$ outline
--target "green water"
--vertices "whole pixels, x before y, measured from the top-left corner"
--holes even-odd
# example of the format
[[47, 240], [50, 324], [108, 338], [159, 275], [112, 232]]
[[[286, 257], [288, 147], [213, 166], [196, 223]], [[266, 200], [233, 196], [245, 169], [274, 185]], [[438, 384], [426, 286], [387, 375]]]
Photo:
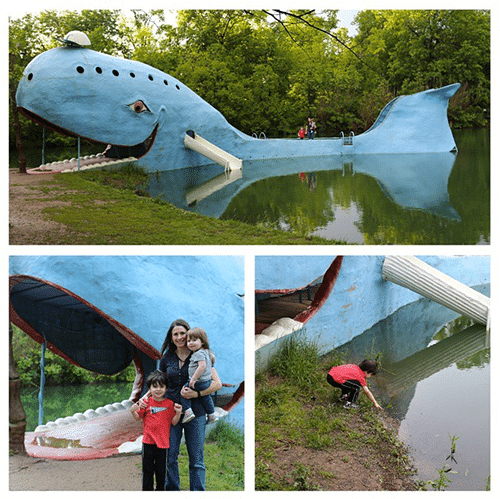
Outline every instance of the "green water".
[[[400, 205], [376, 178], [364, 173], [337, 169], [317, 171], [312, 170], [305, 174], [289, 174], [259, 179], [240, 191], [237, 181], [215, 192], [201, 203], [186, 204], [186, 193], [182, 190], [194, 179], [177, 183], [183, 170], [163, 172], [154, 176], [149, 186], [141, 186], [153, 196], [159, 197], [183, 209], [227, 220], [235, 219], [253, 225], [262, 225], [307, 236], [314, 235], [329, 240], [338, 240], [353, 244], [450, 245], [477, 245], [490, 243], [490, 133], [488, 129], [454, 131], [458, 153], [438, 204], [431, 208], [410, 208], [412, 200], [405, 206]], [[58, 150], [46, 150], [46, 162], [76, 156], [76, 150]], [[422, 179], [409, 176], [404, 186], [412, 192], [419, 192], [424, 197], [428, 190], [422, 187]], [[41, 151], [27, 151], [29, 167], [40, 165]], [[17, 165], [16, 155], [10, 155], [11, 168]], [[196, 178], [200, 172], [195, 169], [191, 174]], [[217, 205], [219, 197], [222, 201], [221, 207]], [[216, 168], [213, 175], [222, 171]], [[93, 151], [81, 151], [83, 155]]]
[[[82, 413], [89, 409], [93, 409], [117, 402], [121, 402], [129, 398], [132, 388], [131, 384], [123, 383], [117, 383], [115, 384], [89, 385], [49, 386], [44, 387], [44, 401], [43, 405], [44, 413], [43, 423], [70, 416], [78, 412]], [[21, 393], [21, 398], [27, 417], [27, 426], [26, 431], [34, 431], [38, 424], [38, 388], [24, 388]]]
[[[484, 326], [478, 325], [463, 317], [450, 320], [454, 313], [426, 300], [420, 300], [404, 307], [343, 347], [349, 358], [357, 362], [364, 357], [380, 355], [382, 360], [382, 371], [369, 382], [384, 408], [397, 421], [399, 438], [409, 447], [420, 481], [436, 481], [439, 477], [439, 470], [445, 467], [452, 470], [445, 475], [451, 480], [445, 490], [462, 491], [485, 491], [490, 477], [490, 357], [489, 335]], [[456, 438], [454, 460], [450, 459], [452, 438]], [[422, 303], [427, 303], [429, 308], [422, 308]], [[435, 325], [444, 322], [443, 326]]]
[[489, 130], [466, 130], [454, 132], [459, 153], [448, 180], [448, 195], [450, 204], [457, 214], [456, 218], [445, 217], [422, 209], [405, 208], [397, 204], [385, 192], [375, 178], [365, 174], [346, 175], [344, 171], [335, 170], [310, 173], [302, 180], [297, 174], [262, 179], [250, 185], [232, 199], [221, 218], [241, 220], [254, 225], [261, 224], [288, 231], [358, 244], [490, 244], [490, 143]]

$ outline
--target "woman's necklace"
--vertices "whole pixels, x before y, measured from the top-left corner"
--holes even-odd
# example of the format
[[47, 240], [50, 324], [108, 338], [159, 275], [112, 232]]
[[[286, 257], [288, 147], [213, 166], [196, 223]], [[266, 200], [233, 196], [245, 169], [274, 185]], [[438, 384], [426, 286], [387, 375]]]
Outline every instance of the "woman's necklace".
[[182, 355], [178, 349], [176, 353], [179, 360], [179, 368], [181, 369], [183, 366], [186, 360], [189, 356], [191, 352], [189, 350], [186, 354], [186, 352], [182, 352]]

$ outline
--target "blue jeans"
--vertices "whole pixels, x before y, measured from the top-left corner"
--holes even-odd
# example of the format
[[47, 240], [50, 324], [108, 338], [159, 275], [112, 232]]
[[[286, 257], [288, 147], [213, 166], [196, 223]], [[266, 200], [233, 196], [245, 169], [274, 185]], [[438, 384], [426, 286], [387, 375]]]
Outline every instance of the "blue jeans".
[[[203, 406], [207, 414], [213, 414], [215, 411], [214, 403], [211, 395], [207, 395], [196, 399], [199, 400]], [[208, 388], [211, 384], [211, 380], [205, 381], [195, 381], [195, 390], [202, 391]], [[181, 404], [183, 408], [184, 412], [191, 408], [191, 399], [181, 397]], [[189, 387], [189, 382], [185, 386]]]
[[206, 420], [206, 415], [197, 417], [185, 424], [180, 422], [176, 425], [171, 427], [170, 438], [170, 446], [167, 458], [167, 474], [165, 482], [165, 490], [170, 491], [180, 491], [180, 482], [178, 462], [178, 458], [182, 434], [183, 430], [189, 459], [189, 469], [190, 491], [205, 491], [205, 478], [204, 451]]

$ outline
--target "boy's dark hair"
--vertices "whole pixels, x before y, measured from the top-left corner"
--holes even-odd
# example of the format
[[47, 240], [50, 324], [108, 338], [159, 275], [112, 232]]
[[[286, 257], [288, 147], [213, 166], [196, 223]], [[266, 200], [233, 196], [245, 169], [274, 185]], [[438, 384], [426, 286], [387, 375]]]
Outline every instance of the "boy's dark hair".
[[156, 370], [149, 374], [149, 375], [146, 380], [147, 387], [149, 388], [152, 386], [160, 385], [161, 386], [167, 386], [167, 378], [165, 373], [159, 370]]
[[377, 361], [368, 359], [364, 359], [358, 366], [362, 371], [376, 375], [378, 371], [378, 365]]

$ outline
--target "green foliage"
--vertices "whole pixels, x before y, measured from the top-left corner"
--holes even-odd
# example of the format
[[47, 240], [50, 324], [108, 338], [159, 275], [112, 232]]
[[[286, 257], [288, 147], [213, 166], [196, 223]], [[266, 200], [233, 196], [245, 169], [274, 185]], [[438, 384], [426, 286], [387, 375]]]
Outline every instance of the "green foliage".
[[[64, 385], [94, 383], [113, 383], [117, 381], [133, 382], [135, 378], [135, 368], [131, 365], [121, 373], [113, 376], [100, 375], [76, 366], [56, 355], [47, 349], [45, 353], [45, 373], [47, 385]], [[40, 382], [40, 374], [41, 346], [18, 328], [13, 325], [13, 355], [16, 363], [22, 386], [39, 386]]]
[[[486, 122], [485, 111], [489, 110], [490, 64], [490, 12], [483, 10], [368, 10], [359, 12], [356, 19], [359, 31], [355, 39], [362, 53], [364, 60], [381, 75], [394, 93], [406, 94], [429, 88], [435, 88], [459, 81], [463, 86], [450, 105], [450, 116], [454, 126], [484, 126]], [[366, 90], [373, 75], [359, 68], [366, 74], [365, 88]], [[379, 85], [374, 80], [371, 85]]]
[[[438, 478], [435, 480], [429, 480], [420, 485], [425, 490], [427, 486], [431, 486], [433, 490], [442, 491], [446, 489], [451, 482], [449, 475], [458, 473], [457, 471], [453, 471], [452, 466], [445, 462], [442, 468], [438, 469]], [[460, 438], [454, 435], [455, 436], [449, 436], [451, 448], [450, 449], [450, 455], [444, 460], [446, 461], [450, 460], [450, 462], [457, 462], [455, 458], [456, 448], [456, 441]]]
[[269, 365], [269, 372], [297, 383], [302, 386], [306, 387], [310, 386], [316, 374], [319, 355], [319, 348], [315, 342], [307, 340], [304, 335], [294, 335], [288, 337], [280, 347], [279, 351], [272, 358]]
[[265, 227], [253, 227], [247, 224], [235, 221], [223, 221], [192, 213], [185, 212], [158, 198], [150, 198], [142, 196], [143, 192], [132, 192], [122, 180], [118, 182], [120, 188], [111, 187], [108, 174], [94, 174], [87, 171], [56, 176], [38, 189], [50, 192], [51, 198], [66, 202], [62, 206], [48, 207], [43, 210], [46, 215], [67, 227], [68, 233], [64, 235], [58, 235], [55, 241], [48, 234], [46, 244], [142, 244], [187, 244], [191, 245], [204, 244], [259, 244], [338, 244], [334, 241], [326, 241], [317, 237], [304, 237]]
[[[36, 14], [29, 13], [20, 18], [9, 18], [9, 54], [14, 62], [9, 69], [9, 79], [16, 88], [26, 65], [36, 56], [45, 51], [60, 45], [58, 39], [62, 39], [69, 31], [76, 30], [85, 32], [91, 41], [93, 49], [99, 51], [116, 55], [124, 53], [126, 48], [123, 42], [124, 33], [121, 28], [121, 13], [117, 10], [95, 10], [67, 11], [46, 10]], [[35, 140], [37, 145], [41, 143], [41, 128], [20, 115], [23, 137], [27, 142]], [[47, 144], [62, 146], [71, 144], [75, 140], [58, 134], [47, 134]], [[14, 143], [15, 134], [10, 133], [10, 146]]]
[[303, 491], [312, 490], [320, 490], [316, 485], [315, 487], [313, 480], [311, 480], [311, 468], [300, 463], [299, 464], [295, 464], [292, 472], [293, 482], [293, 490]]
[[244, 449], [244, 434], [239, 428], [222, 420], [217, 424], [216, 428], [209, 433], [206, 441], [217, 443], [222, 448], [230, 447], [233, 446], [243, 451]]
[[[93, 49], [142, 61], [177, 77], [225, 115], [233, 125], [249, 134], [263, 132], [269, 137], [294, 136], [309, 116], [316, 117], [319, 136], [338, 136], [340, 132], [363, 131], [371, 125], [383, 106], [396, 94], [407, 93], [456, 82], [463, 85], [450, 104], [450, 117], [455, 127], [480, 127], [488, 124], [490, 100], [490, 12], [482, 10], [362, 10], [356, 17], [358, 32], [351, 40], [345, 28], [337, 28], [337, 11], [294, 11], [287, 13], [240, 10], [213, 10], [177, 10], [177, 25], [169, 25], [163, 10], [133, 10], [128, 18], [118, 10], [45, 11], [9, 21], [9, 45], [16, 62], [10, 72], [10, 79], [16, 86], [23, 68], [38, 54], [58, 44], [57, 39], [74, 29], [87, 32]], [[24, 138], [39, 137], [35, 126], [21, 118]], [[60, 143], [56, 135], [50, 135], [49, 141]]]

